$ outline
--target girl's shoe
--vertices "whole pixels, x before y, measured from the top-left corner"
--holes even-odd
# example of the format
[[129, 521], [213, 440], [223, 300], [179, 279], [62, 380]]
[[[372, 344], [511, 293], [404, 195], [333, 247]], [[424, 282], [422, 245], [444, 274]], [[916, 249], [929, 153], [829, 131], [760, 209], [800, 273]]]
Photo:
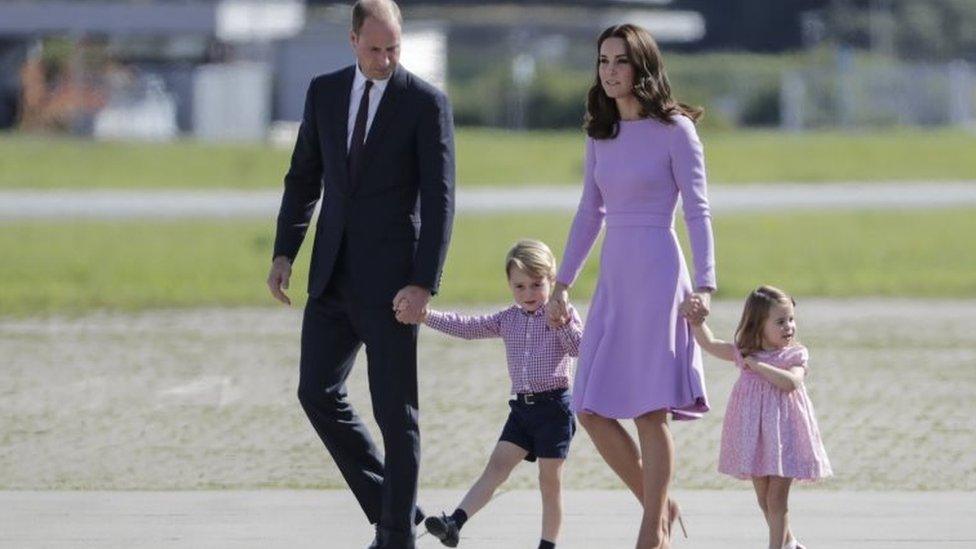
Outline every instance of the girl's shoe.
[[667, 510], [668, 514], [668, 538], [671, 538], [671, 533], [673, 529], [673, 523], [677, 520], [682, 531], [684, 538], [688, 539], [688, 536], [681, 512], [680, 506], [673, 499], [669, 498], [667, 502], [668, 506]]

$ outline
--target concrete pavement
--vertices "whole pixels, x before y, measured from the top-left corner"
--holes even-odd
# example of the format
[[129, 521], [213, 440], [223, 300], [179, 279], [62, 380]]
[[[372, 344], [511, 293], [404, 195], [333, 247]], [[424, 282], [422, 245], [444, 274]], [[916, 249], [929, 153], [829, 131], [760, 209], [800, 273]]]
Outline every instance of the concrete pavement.
[[[351, 495], [344, 491], [263, 491], [104, 492], [100, 491], [0, 491], [0, 547], [14, 549], [95, 547], [104, 548], [288, 548], [365, 548], [373, 534]], [[807, 546], [814, 549], [888, 549], [909, 548], [960, 549], [976, 547], [976, 492], [872, 492], [830, 491], [798, 487], [791, 498], [792, 529]], [[683, 507], [690, 538], [675, 540], [674, 549], [758, 549], [766, 547], [766, 533], [751, 491], [678, 491], [674, 494]], [[572, 491], [565, 494], [563, 531], [557, 547], [608, 549], [633, 547], [640, 510], [630, 494], [623, 491]], [[474, 549], [536, 547], [540, 525], [540, 498], [536, 491], [503, 492], [464, 528], [460, 547]], [[429, 513], [452, 508], [463, 494], [457, 490], [424, 490], [419, 500]], [[417, 547], [424, 549], [442, 546], [422, 530]]]
[[[272, 219], [277, 212], [281, 197], [280, 189], [249, 191], [225, 190], [160, 189], [146, 190], [103, 189], [77, 190], [0, 190], [0, 220], [63, 218], [252, 218]], [[971, 207], [976, 204], [976, 181], [953, 182], [791, 183], [779, 183], [744, 185], [712, 185], [709, 189], [710, 204], [717, 214], [772, 210], [778, 208], [793, 210], [843, 210]], [[458, 188], [457, 207], [459, 212], [484, 214], [526, 211], [570, 212], [576, 209], [580, 194], [579, 185], [527, 186], [507, 188]]]

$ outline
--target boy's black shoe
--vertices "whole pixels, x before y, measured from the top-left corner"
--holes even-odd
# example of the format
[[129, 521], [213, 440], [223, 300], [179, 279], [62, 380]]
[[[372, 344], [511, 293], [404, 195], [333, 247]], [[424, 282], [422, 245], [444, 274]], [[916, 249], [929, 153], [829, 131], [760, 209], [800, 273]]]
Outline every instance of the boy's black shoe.
[[459, 540], [459, 529], [453, 519], [442, 512], [441, 516], [430, 516], [425, 519], [426, 530], [436, 537], [447, 547], [457, 547]]

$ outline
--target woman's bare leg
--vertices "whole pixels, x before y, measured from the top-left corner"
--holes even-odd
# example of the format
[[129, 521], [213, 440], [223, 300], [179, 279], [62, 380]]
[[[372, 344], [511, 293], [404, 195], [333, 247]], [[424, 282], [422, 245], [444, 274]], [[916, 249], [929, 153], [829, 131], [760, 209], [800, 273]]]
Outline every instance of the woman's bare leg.
[[669, 547], [669, 542], [666, 532], [665, 510], [667, 506], [669, 485], [673, 472], [674, 451], [673, 442], [667, 420], [667, 410], [659, 410], [642, 415], [635, 419], [639, 435], [643, 469], [643, 500], [644, 512], [637, 544], [637, 549], [657, 549]]
[[640, 452], [635, 442], [618, 420], [604, 417], [589, 412], [581, 412], [576, 417], [587, 432], [603, 459], [631, 491], [643, 505], [643, 477]]

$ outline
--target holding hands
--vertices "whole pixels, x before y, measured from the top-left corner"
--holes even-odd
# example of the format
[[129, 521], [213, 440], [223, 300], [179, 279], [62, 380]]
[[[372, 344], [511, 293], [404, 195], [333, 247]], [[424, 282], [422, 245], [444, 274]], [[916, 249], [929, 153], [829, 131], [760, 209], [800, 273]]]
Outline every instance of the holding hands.
[[710, 293], [705, 291], [701, 291], [690, 294], [679, 307], [679, 313], [693, 325], [696, 326], [702, 325], [710, 312]]
[[414, 285], [408, 285], [399, 291], [395, 296], [393, 300], [393, 308], [396, 320], [404, 324], [419, 324], [425, 321], [428, 310], [428, 304], [432, 295], [429, 290], [420, 286]]
[[551, 328], [559, 328], [570, 322], [571, 318], [569, 307], [568, 288], [565, 284], [557, 282], [553, 287], [548, 304], [548, 323]]

